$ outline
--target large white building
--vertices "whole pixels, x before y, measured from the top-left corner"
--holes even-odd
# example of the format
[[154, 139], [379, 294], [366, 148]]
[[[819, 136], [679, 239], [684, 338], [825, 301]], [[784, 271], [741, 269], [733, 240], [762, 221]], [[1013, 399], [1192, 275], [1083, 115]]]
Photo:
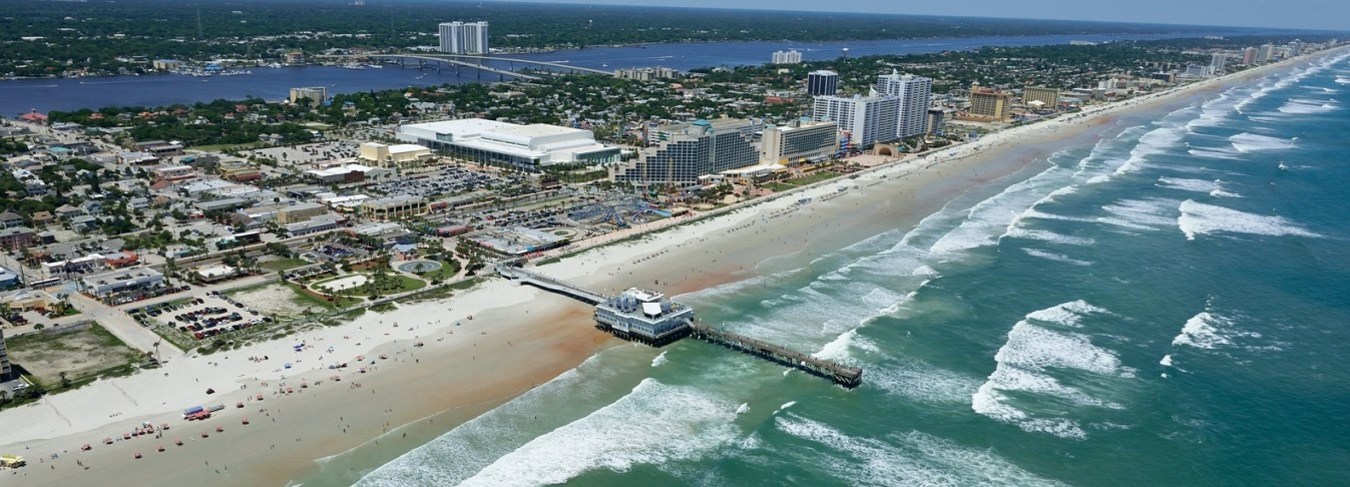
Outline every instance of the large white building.
[[801, 52], [794, 50], [790, 50], [788, 51], [775, 51], [772, 55], [772, 64], [797, 64], [802, 62], [802, 56]]
[[899, 112], [895, 137], [902, 138], [925, 133], [927, 129], [927, 111], [930, 104], [932, 87], [932, 79], [908, 74], [902, 75], [893, 70], [892, 74], [879, 76], [875, 85], [875, 89], [881, 96], [894, 96], [899, 98]]
[[620, 149], [596, 142], [592, 131], [559, 126], [542, 124], [521, 125], [484, 119], [462, 119], [456, 120], [404, 125], [399, 127], [396, 137], [401, 141], [418, 144], [439, 151], [443, 151], [456, 158], [480, 163], [518, 167], [535, 171], [544, 166], [566, 164], [600, 165], [619, 162]]
[[864, 97], [857, 95], [851, 97], [829, 96], [819, 96], [814, 98], [813, 119], [817, 121], [837, 121], [839, 131], [849, 133], [849, 145], [861, 148], [867, 147], [879, 141], [886, 141], [896, 138], [897, 126], [900, 116], [900, 98], [895, 96], [874, 96]]
[[440, 52], [454, 54], [469, 54], [484, 55], [489, 54], [489, 43], [488, 39], [489, 27], [487, 22], [464, 22], [457, 21], [439, 24], [440, 44]]
[[1215, 74], [1221, 73], [1225, 71], [1228, 55], [1225, 53], [1212, 53], [1210, 67]]
[[789, 127], [769, 127], [764, 130], [761, 145], [761, 163], [785, 165], [806, 161], [815, 161], [827, 159], [838, 151], [838, 122], [829, 121], [827, 122], [808, 122]]
[[668, 185], [686, 187], [698, 184], [700, 177], [716, 174], [726, 171], [756, 165], [760, 159], [759, 149], [754, 142], [754, 133], [749, 128], [755, 126], [755, 122], [737, 119], [717, 119], [712, 121], [700, 120], [687, 124], [679, 124], [679, 130], [667, 128], [658, 129], [659, 133], [665, 134], [658, 146], [642, 150], [637, 159], [610, 167], [611, 181], [629, 183], [637, 186]]

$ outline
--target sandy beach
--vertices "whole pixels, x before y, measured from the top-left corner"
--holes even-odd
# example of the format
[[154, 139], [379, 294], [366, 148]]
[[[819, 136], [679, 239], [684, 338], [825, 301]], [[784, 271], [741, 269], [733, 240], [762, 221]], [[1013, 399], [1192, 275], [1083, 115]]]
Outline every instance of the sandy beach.
[[[319, 467], [324, 458], [384, 443], [410, 449], [565, 372], [606, 347], [637, 347], [595, 330], [588, 306], [495, 277], [448, 299], [407, 304], [385, 313], [368, 312], [348, 323], [208, 356], [191, 356], [134, 376], [101, 381], [30, 405], [0, 412], [0, 453], [25, 455], [31, 464], [22, 470], [0, 473], [0, 483], [15, 485], [78, 485], [101, 482], [123, 485], [282, 485]], [[1290, 66], [1296, 59], [990, 134], [976, 141], [917, 156], [796, 191], [727, 208], [717, 216], [678, 226], [679, 221], [661, 221], [583, 245], [593, 245], [655, 230], [640, 238], [587, 250], [538, 268], [540, 272], [606, 292], [641, 285], [677, 295], [761, 274], [772, 267], [902, 225], [911, 225], [966, 191], [1015, 175], [1061, 146], [1091, 143], [1116, 128], [1115, 119], [1189, 106], [1194, 99]], [[187, 422], [180, 417], [184, 407], [223, 404], [226, 408], [207, 421]], [[167, 432], [121, 440], [123, 434], [144, 423], [171, 425]]]

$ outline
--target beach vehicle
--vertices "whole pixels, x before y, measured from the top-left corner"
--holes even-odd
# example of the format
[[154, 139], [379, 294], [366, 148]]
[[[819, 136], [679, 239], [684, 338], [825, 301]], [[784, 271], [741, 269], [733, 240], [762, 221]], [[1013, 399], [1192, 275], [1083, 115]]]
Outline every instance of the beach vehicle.
[[206, 410], [209, 412], [215, 412], [223, 410], [226, 407], [222, 404], [218, 404], [211, 406]]
[[204, 408], [201, 406], [194, 406], [184, 410], [183, 415], [184, 419], [189, 419], [199, 413], [203, 412]]

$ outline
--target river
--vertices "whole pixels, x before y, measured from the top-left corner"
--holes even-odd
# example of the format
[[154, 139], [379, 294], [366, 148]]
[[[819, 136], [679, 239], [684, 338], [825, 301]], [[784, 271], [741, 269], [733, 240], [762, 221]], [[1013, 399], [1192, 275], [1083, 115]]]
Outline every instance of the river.
[[[327, 86], [331, 93], [383, 90], [418, 85], [437, 85], [499, 80], [499, 75], [467, 69], [420, 70], [393, 65], [382, 69], [351, 69], [329, 66], [315, 66], [251, 69], [252, 75], [200, 77], [177, 75], [117, 76], [112, 77], [0, 80], [0, 115], [12, 116], [35, 109], [41, 112], [74, 110], [110, 106], [158, 106], [254, 96], [270, 100], [284, 99], [293, 86]], [[988, 46], [1062, 45], [1074, 40], [1098, 42], [1226, 35], [1290, 34], [1285, 31], [1217, 30], [1209, 32], [1182, 32], [1170, 34], [1102, 34], [909, 39], [810, 43], [783, 41], [676, 43], [618, 47], [593, 47], [580, 50], [511, 55], [523, 59], [565, 63], [578, 66], [606, 70], [627, 67], [663, 66], [683, 70], [702, 67], [749, 65], [768, 62], [772, 51], [791, 49], [800, 50], [807, 61], [839, 58], [847, 47], [849, 56], [932, 53], [947, 50], [965, 50]], [[505, 67], [507, 63], [493, 63]]]

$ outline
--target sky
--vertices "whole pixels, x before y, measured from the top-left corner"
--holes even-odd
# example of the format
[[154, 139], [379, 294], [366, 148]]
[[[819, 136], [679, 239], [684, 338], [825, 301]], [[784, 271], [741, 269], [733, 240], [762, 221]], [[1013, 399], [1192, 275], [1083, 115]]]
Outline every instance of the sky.
[[1350, 0], [848, 0], [840, 3], [823, 0], [670, 0], [654, 1], [632, 0], [513, 0], [540, 3], [608, 4], [680, 7], [699, 7], [907, 14], [1107, 21], [1337, 30], [1350, 31]]

